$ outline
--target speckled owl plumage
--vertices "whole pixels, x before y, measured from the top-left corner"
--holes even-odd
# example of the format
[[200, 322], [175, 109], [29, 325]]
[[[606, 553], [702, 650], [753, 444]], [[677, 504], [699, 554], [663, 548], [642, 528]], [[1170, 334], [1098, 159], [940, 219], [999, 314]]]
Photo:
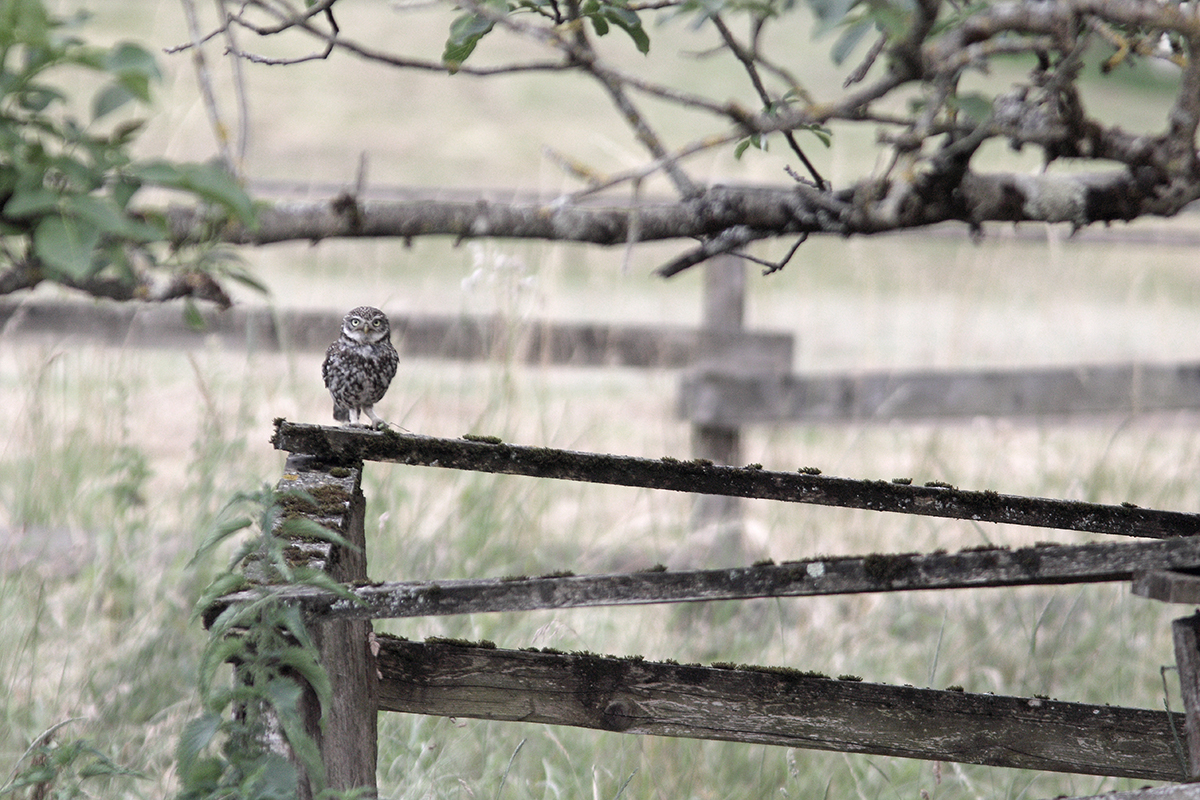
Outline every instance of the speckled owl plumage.
[[390, 324], [386, 315], [378, 308], [363, 306], [352, 310], [343, 318], [340, 338], [328, 347], [322, 369], [324, 382], [334, 401], [334, 419], [347, 424], [358, 424], [362, 415], [367, 416], [376, 427], [383, 427], [387, 424], [374, 412], [373, 407], [385, 394], [397, 370], [398, 355], [390, 339]]

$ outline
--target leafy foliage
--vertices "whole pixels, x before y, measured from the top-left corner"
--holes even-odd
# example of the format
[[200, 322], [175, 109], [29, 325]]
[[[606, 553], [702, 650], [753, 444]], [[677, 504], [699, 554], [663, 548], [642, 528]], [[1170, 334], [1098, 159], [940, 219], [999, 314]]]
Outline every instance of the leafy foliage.
[[[124, 289], [125, 294], [151, 300], [146, 269], [171, 263], [182, 270], [193, 267], [171, 250], [167, 224], [161, 215], [136, 211], [130, 203], [144, 186], [173, 190], [213, 209], [215, 223], [231, 217], [248, 226], [254, 225], [255, 209], [237, 181], [218, 165], [134, 160], [130, 149], [144, 121], [120, 113], [133, 104], [149, 104], [152, 84], [161, 78], [154, 56], [139, 44], [122, 42], [106, 48], [92, 45], [72, 33], [84, 19], [61, 20], [50, 16], [42, 0], [0, 0], [0, 257], [26, 278], [4, 287], [6, 291], [32, 286], [43, 279], [87, 289], [103, 278]], [[82, 122], [72, 87], [81, 72], [100, 81]]]
[[60, 744], [53, 740], [58, 729], [75, 720], [66, 720], [43, 733], [23, 755], [21, 762], [6, 784], [0, 787], [0, 797], [17, 797], [22, 790], [28, 790], [30, 797], [66, 799], [91, 796], [82, 786], [86, 782], [95, 785], [116, 778], [144, 778], [141, 774], [117, 763], [84, 739], [77, 739]]
[[597, 36], [604, 36], [615, 26], [627, 34], [641, 54], [649, 53], [650, 40], [638, 14], [626, 0], [585, 0], [581, 3], [569, 3], [565, 14], [556, 0], [486, 0], [473, 10], [459, 16], [452, 21], [441, 60], [454, 72], [471, 56], [480, 40], [493, 30], [497, 20], [513, 14], [533, 13], [557, 25], [582, 19], [588, 21]]
[[[228, 539], [248, 529], [258, 529], [236, 551], [229, 568], [212, 581], [197, 606], [197, 617], [224, 596], [251, 585], [244, 571], [248, 568], [259, 591], [256, 601], [230, 604], [214, 619], [198, 673], [203, 712], [185, 727], [177, 752], [183, 800], [210, 798], [239, 798], [265, 800], [293, 798], [299, 777], [295, 764], [270, 742], [284, 740], [305, 770], [316, 798], [336, 796], [325, 787], [325, 773], [317, 745], [306, 730], [299, 709], [305, 685], [312, 688], [322, 708], [328, 707], [332, 689], [298, 607], [278, 601], [277, 590], [285, 586], [310, 585], [332, 590], [350, 599], [354, 597], [322, 571], [288, 561], [289, 537], [314, 538], [349, 547], [343, 538], [305, 517], [284, 518], [281, 502], [289, 497], [317, 503], [304, 493], [277, 493], [267, 485], [257, 492], [238, 495], [226, 510], [250, 505], [255, 516], [238, 516], [220, 523], [198, 550], [197, 560]], [[222, 666], [233, 663], [234, 679], [231, 685]]]

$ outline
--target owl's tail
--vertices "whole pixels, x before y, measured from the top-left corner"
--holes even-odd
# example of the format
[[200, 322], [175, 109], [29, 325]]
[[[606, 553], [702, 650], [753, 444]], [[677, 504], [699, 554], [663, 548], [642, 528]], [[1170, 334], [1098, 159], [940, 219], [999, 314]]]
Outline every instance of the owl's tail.
[[350, 417], [348, 407], [335, 404], [333, 411], [333, 416], [336, 421], [343, 422], [348, 422]]

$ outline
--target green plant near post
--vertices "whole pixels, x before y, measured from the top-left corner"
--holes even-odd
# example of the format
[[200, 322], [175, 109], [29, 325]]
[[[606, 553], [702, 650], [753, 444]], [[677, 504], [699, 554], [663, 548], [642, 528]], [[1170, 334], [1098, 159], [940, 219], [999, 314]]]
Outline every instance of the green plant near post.
[[[252, 586], [260, 592], [256, 601], [228, 605], [210, 622], [210, 636], [199, 666], [199, 689], [203, 711], [185, 727], [177, 750], [182, 800], [225, 799], [265, 800], [294, 798], [299, 774], [295, 765], [270, 743], [284, 738], [309, 777], [314, 798], [359, 797], [361, 792], [338, 793], [326, 788], [324, 767], [315, 741], [306, 731], [300, 710], [305, 683], [314, 690], [322, 709], [327, 708], [332, 690], [299, 608], [279, 601], [277, 591], [287, 587], [309, 585], [334, 591], [351, 600], [356, 598], [322, 571], [288, 559], [289, 537], [301, 537], [350, 546], [341, 536], [304, 517], [285, 518], [283, 502], [318, 505], [304, 492], [278, 493], [268, 486], [257, 492], [238, 494], [229, 507], [252, 506], [255, 516], [239, 516], [220, 524], [197, 551], [198, 560], [227, 539], [248, 529], [257, 529], [235, 552], [229, 568], [214, 579], [197, 604], [197, 620], [223, 596]], [[222, 666], [233, 663], [233, 681]]]
[[[154, 56], [140, 45], [125, 41], [109, 47], [93, 46], [75, 33], [86, 16], [65, 20], [52, 17], [41, 0], [0, 0], [0, 295], [26, 289], [46, 280], [112, 299], [164, 300], [179, 297], [206, 299], [225, 306], [229, 301], [219, 281], [228, 277], [261, 289], [223, 250], [202, 244], [185, 247], [171, 240], [163, 213], [135, 209], [132, 201], [145, 186], [171, 190], [211, 209], [214, 230], [231, 218], [250, 227], [256, 222], [252, 203], [235, 178], [219, 165], [133, 159], [131, 147], [145, 121], [114, 114], [133, 103], [149, 104], [152, 84], [161, 78]], [[78, 81], [80, 72], [100, 80], [83, 122], [67, 87]]]
[[111, 792], [113, 779], [144, 779], [144, 775], [115, 762], [85, 739], [76, 739], [62, 743], [55, 742], [55, 737], [60, 729], [79, 720], [71, 719], [57, 724], [39, 736], [24, 753], [6, 782], [0, 786], [0, 798], [18, 797], [66, 799], [99, 796], [88, 791], [85, 785], [102, 785]]

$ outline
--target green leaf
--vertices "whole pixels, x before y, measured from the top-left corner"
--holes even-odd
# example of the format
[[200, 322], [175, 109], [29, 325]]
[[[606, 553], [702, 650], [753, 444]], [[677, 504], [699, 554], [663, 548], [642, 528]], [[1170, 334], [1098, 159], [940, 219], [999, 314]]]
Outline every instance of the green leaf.
[[12, 0], [0, 4], [0, 44], [7, 46], [20, 42], [26, 44], [43, 45], [48, 44], [50, 32], [52, 27], [49, 14], [41, 2], [34, 0]]
[[37, 224], [34, 233], [34, 252], [44, 263], [74, 280], [82, 280], [93, 274], [93, 254], [100, 237], [100, 230], [90, 221], [59, 216], [51, 216], [43, 219]]
[[310, 518], [302, 517], [295, 517], [285, 521], [280, 528], [280, 532], [283, 536], [310, 538], [326, 541], [343, 546], [351, 546], [344, 538], [336, 532], [319, 524]]
[[453, 72], [470, 56], [481, 38], [493, 29], [494, 23], [488, 18], [475, 14], [464, 14], [453, 20], [442, 56], [442, 60]]
[[[262, 765], [238, 796], [252, 798], [259, 800], [290, 800], [295, 797], [299, 775], [294, 765], [278, 753], [268, 753]], [[318, 755], [317, 766], [322, 767]], [[316, 750], [315, 743], [311, 749]], [[320, 786], [324, 787], [324, 780]], [[306, 762], [305, 767], [310, 767]]]
[[184, 298], [184, 312], [183, 314], [186, 325], [193, 331], [203, 331], [207, 328], [207, 324], [193, 298], [189, 296]]
[[252, 526], [253, 520], [244, 516], [225, 521], [217, 525], [211, 533], [207, 536], [198, 549], [196, 556], [192, 558], [193, 562], [198, 558], [226, 539], [240, 531]]
[[136, 43], [128, 42], [122, 42], [113, 46], [105, 55], [104, 66], [111, 73], [123, 75], [138, 75], [150, 80], [161, 80], [161, 74], [154, 56], [151, 52]]
[[[112, 106], [109, 111], [131, 100], [138, 100], [144, 103], [151, 102], [150, 83], [161, 80], [161, 74], [154, 57], [149, 51], [134, 43], [123, 42], [114, 46], [103, 54], [97, 67], [103, 69], [114, 77], [115, 81], [98, 95], [93, 108], [100, 107], [101, 96], [105, 97], [107, 104]], [[94, 114], [94, 118], [99, 118], [102, 114]], [[122, 100], [121, 91], [126, 95]]]
[[114, 181], [111, 187], [111, 194], [113, 201], [123, 210], [127, 208], [130, 201], [136, 192], [140, 189], [142, 184], [138, 181], [121, 176]]
[[838, 26], [843, 24], [851, 9], [857, 4], [858, 0], [809, 0], [809, 5], [817, 19], [817, 23], [812, 34], [814, 38], [824, 35]]
[[218, 165], [194, 163], [177, 164], [160, 160], [131, 165], [128, 171], [133, 178], [146, 183], [193, 193], [205, 200], [219, 205], [249, 227], [256, 225], [256, 216], [253, 203], [235, 178]]
[[121, 209], [111, 198], [94, 195], [69, 195], [63, 198], [61, 208], [64, 214], [83, 219], [95, 226], [102, 234], [139, 241], [152, 241], [159, 238], [159, 232], [150, 226], [137, 223], [125, 215]]
[[[285, 678], [279, 678], [269, 682], [266, 688], [268, 698], [277, 713], [277, 718], [293, 751], [304, 766], [314, 787], [314, 794], [320, 793], [325, 787], [325, 772], [319, 749], [311, 737], [305, 731], [303, 721], [296, 712], [296, 705], [300, 696], [300, 688], [295, 682]], [[294, 794], [295, 784], [294, 777], [291, 790]]]
[[875, 28], [875, 24], [872, 20], [864, 19], [849, 26], [836, 41], [831, 52], [831, 58], [835, 64], [840, 66], [860, 43], [866, 34]]
[[40, 187], [29, 190], [19, 190], [14, 193], [3, 208], [4, 215], [12, 219], [19, 219], [44, 215], [53, 212], [57, 212], [60, 196], [56, 193]]
[[867, 6], [867, 14], [881, 30], [893, 37], [902, 36], [907, 30], [911, 17], [911, 11], [890, 3], [875, 3]]
[[30, 86], [16, 95], [18, 105], [23, 109], [32, 112], [42, 112], [52, 103], [56, 101], [64, 101], [67, 97], [58, 90], [41, 86]]
[[603, 12], [604, 16], [627, 33], [634, 42], [639, 52], [646, 55], [650, 48], [650, 40], [644, 29], [636, 12], [628, 8], [610, 5], [605, 7]]
[[221, 275], [230, 279], [236, 281], [253, 290], [265, 295], [271, 294], [266, 284], [262, 283], [243, 267], [239, 265], [223, 264], [220, 270]]
[[97, 120], [115, 111], [136, 99], [134, 94], [125, 85], [118, 83], [111, 83], [102, 88], [93, 98], [91, 113], [93, 121]]
[[135, 119], [121, 123], [115, 127], [109, 137], [109, 142], [115, 146], [123, 146], [129, 144], [133, 139], [135, 135], [143, 129], [146, 123], [146, 119]]
[[221, 716], [211, 711], [206, 711], [188, 723], [181, 734], [176, 750], [176, 755], [185, 783], [192, 783], [191, 776], [198, 763], [198, 758], [214, 739], [219, 731], [222, 721]]
[[739, 141], [734, 152], [735, 158], [740, 159], [750, 146], [763, 151], [768, 150], [766, 137], [761, 134], [755, 133]]
[[810, 125], [804, 126], [801, 129], [811, 133], [822, 142], [825, 147], [830, 147], [832, 142], [832, 130], [819, 124], [814, 123]]

